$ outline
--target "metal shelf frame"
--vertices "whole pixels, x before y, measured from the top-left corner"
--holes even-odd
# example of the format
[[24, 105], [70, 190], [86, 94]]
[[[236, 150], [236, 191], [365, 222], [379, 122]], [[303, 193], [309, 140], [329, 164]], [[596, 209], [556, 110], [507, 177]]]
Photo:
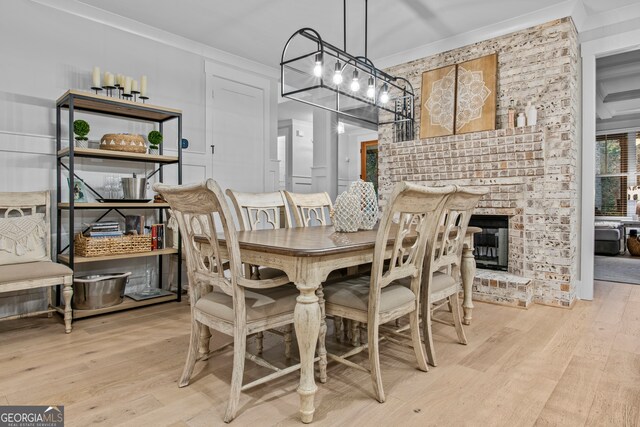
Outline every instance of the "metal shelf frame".
[[[76, 174], [76, 157], [104, 159], [119, 161], [133, 161], [157, 164], [157, 169], [152, 175], [158, 172], [160, 183], [164, 177], [163, 165], [177, 164], [178, 184], [182, 184], [182, 112], [178, 110], [146, 104], [102, 96], [70, 89], [56, 101], [56, 158], [57, 194], [56, 253], [58, 257], [63, 257], [66, 264], [74, 269], [74, 229], [76, 209], [106, 209], [100, 220], [114, 209], [122, 215], [117, 209], [157, 209], [159, 222], [164, 223], [164, 211], [168, 206], [164, 203], [155, 204], [151, 203], [146, 206], [107, 203], [103, 207], [92, 204], [75, 203], [72, 196], [76, 180], [82, 181]], [[109, 152], [91, 149], [74, 148], [73, 122], [76, 111], [114, 117], [138, 120], [157, 124], [159, 132], [164, 134], [163, 125], [166, 121], [177, 120], [177, 156], [163, 156], [163, 144], [159, 145], [159, 156], [140, 154]], [[176, 301], [181, 302], [182, 284], [182, 253], [181, 242], [179, 238], [177, 254], [177, 290]], [[68, 211], [69, 244], [63, 248], [62, 239], [62, 211]], [[68, 147], [62, 147], [62, 110], [68, 110]], [[63, 181], [63, 169], [68, 170], [69, 202], [63, 202], [61, 196]], [[158, 255], [158, 286], [162, 287], [163, 255], [172, 255], [173, 251], [161, 251]], [[60, 306], [60, 289], [57, 290], [56, 305]], [[158, 303], [165, 302], [167, 298], [158, 300]], [[123, 310], [131, 307], [123, 306]]]

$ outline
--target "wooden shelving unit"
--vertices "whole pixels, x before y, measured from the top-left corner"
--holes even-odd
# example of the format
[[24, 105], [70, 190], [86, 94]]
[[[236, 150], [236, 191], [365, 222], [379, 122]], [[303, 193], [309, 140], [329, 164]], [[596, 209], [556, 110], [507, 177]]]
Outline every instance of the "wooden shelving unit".
[[[148, 154], [123, 152], [88, 148], [74, 148], [74, 157], [82, 157], [102, 159], [113, 159], [162, 164], [173, 164], [179, 161], [178, 156], [152, 155]], [[58, 151], [58, 157], [68, 157], [70, 152], [69, 146]]]
[[[162, 296], [151, 299], [137, 301], [125, 296], [124, 300], [122, 303], [115, 306], [91, 310], [81, 310], [73, 309], [73, 320], [78, 319], [125, 310], [135, 308], [161, 303], [178, 300], [178, 295], [173, 293], [170, 295]], [[64, 311], [60, 307], [56, 307], [56, 311], [63, 313]]]
[[[162, 286], [162, 263], [165, 256], [177, 256], [177, 292], [170, 295], [139, 301], [126, 298], [124, 302], [116, 306], [94, 310], [73, 310], [74, 319], [170, 301], [181, 301], [181, 251], [179, 243], [177, 249], [171, 248], [139, 253], [93, 257], [76, 256], [74, 250], [75, 210], [105, 210], [100, 219], [113, 210], [122, 216], [121, 210], [145, 210], [152, 209], [157, 211], [159, 222], [163, 222], [163, 212], [170, 206], [166, 203], [141, 202], [131, 203], [113, 203], [61, 201], [61, 187], [68, 184], [71, 194], [76, 180], [82, 180], [76, 173], [76, 158], [84, 158], [131, 162], [149, 163], [157, 165], [158, 179], [163, 182], [163, 166], [177, 164], [178, 183], [182, 184], [182, 114], [180, 110], [103, 96], [75, 90], [69, 90], [58, 99], [56, 105], [57, 200], [57, 259], [73, 269], [76, 265], [100, 262], [126, 262], [127, 260], [146, 257], [158, 257], [158, 287]], [[169, 120], [177, 120], [177, 156], [166, 156], [162, 154], [163, 144], [158, 155], [154, 155], [75, 147], [73, 133], [68, 134], [68, 145], [62, 148], [62, 110], [68, 110], [68, 129], [73, 129], [74, 116], [77, 111], [115, 117], [157, 123], [159, 132], [163, 133], [163, 123]], [[67, 246], [63, 247], [62, 241], [63, 229], [63, 215], [66, 216], [65, 221], [70, 238]], [[63, 169], [68, 170], [68, 179], [63, 179]], [[61, 311], [59, 296], [58, 292], [57, 309]], [[94, 189], [90, 188], [92, 192], [97, 193]]]
[[[171, 248], [145, 252], [104, 256], [94, 257], [90, 257], [74, 256], [74, 264], [87, 263], [103, 261], [107, 261], [147, 257], [176, 254], [178, 253], [177, 249]], [[57, 260], [69, 265], [69, 255], [59, 255]]]
[[[112, 203], [90, 202], [83, 202], [81, 203], [74, 203], [74, 209], [166, 209], [170, 207], [168, 203], [155, 203], [151, 202], [133, 203]], [[71, 209], [70, 203], [66, 202], [62, 202], [57, 204], [59, 209]]]

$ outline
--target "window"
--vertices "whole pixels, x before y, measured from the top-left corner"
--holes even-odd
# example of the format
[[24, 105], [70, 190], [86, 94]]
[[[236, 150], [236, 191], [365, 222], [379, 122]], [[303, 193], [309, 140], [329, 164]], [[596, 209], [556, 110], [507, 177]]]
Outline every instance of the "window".
[[635, 187], [640, 186], [640, 149], [637, 148], [640, 143], [640, 133], [632, 132], [603, 135], [596, 137], [596, 183], [595, 216], [627, 216], [635, 213], [635, 203], [627, 200], [637, 200], [639, 191], [635, 191]]

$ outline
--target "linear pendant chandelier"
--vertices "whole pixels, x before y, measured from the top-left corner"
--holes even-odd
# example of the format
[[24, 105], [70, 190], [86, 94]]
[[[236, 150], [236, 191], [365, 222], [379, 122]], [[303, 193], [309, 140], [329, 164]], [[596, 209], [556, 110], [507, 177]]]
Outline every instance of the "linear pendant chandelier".
[[301, 28], [290, 37], [284, 47], [281, 58], [281, 95], [288, 98], [338, 113], [339, 116], [349, 117], [375, 125], [393, 124], [396, 142], [413, 139], [414, 133], [414, 90], [409, 81], [401, 77], [395, 77], [376, 68], [371, 60], [367, 58], [367, 0], [365, 0], [365, 43], [364, 56], [355, 56], [346, 52], [346, 0], [343, 0], [344, 48], [341, 49], [323, 40], [318, 32], [311, 28]]

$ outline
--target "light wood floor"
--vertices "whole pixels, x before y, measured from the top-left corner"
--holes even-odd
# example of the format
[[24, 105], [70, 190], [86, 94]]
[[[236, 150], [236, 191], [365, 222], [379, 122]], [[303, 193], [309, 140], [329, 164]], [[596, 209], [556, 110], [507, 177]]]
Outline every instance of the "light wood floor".
[[[456, 345], [454, 329], [435, 324], [439, 365], [426, 373], [416, 370], [412, 354], [390, 343], [383, 344], [381, 357], [387, 401], [383, 405], [375, 401], [367, 374], [338, 364], [329, 364], [329, 381], [318, 389], [314, 426], [365, 426], [558, 425], [565, 426], [640, 425], [640, 286], [598, 282], [594, 302], [578, 302], [571, 311], [536, 305], [525, 311], [477, 302], [472, 325], [467, 328], [468, 346]], [[179, 390], [176, 384], [187, 352], [189, 311], [186, 304], [171, 303], [76, 322], [72, 334], [65, 335], [59, 319], [39, 318], [0, 322], [0, 404], [64, 404], [67, 425], [198, 426], [221, 425], [230, 381], [231, 350], [197, 366], [191, 385]], [[240, 414], [231, 426], [298, 426], [297, 373], [259, 387], [242, 396]], [[266, 334], [266, 357], [284, 363], [282, 339]], [[248, 362], [245, 381], [265, 372]], [[224, 336], [215, 345], [229, 341]]]

